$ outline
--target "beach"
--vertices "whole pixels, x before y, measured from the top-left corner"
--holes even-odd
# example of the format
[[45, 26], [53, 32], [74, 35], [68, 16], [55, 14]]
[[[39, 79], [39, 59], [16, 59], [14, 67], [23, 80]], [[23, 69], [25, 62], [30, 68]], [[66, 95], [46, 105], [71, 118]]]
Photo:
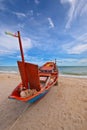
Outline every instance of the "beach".
[[31, 104], [26, 103], [8, 99], [8, 97], [14, 88], [19, 84], [21, 80], [19, 74], [5, 74], [1, 73], [0, 76], [0, 89], [1, 87], [0, 96], [0, 130], [46, 130], [87, 130], [87, 78], [69, 77], [64, 76], [60, 76], [59, 75], [58, 84], [57, 86], [53, 86], [47, 95], [40, 100], [31, 105]]

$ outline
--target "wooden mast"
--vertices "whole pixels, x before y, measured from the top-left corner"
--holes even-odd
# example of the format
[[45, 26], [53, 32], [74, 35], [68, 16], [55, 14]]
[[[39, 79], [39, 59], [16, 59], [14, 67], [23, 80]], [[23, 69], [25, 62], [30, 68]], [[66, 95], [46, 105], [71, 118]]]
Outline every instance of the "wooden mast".
[[25, 81], [23, 83], [23, 87], [28, 88], [28, 82], [27, 75], [25, 67], [25, 62], [23, 49], [22, 44], [20, 33], [18, 30], [17, 34], [18, 32], [18, 37], [20, 50], [22, 62], [23, 64], [23, 69], [25, 77]]
[[25, 62], [24, 57], [24, 55], [22, 45], [20, 34], [19, 30], [18, 33], [18, 37], [20, 49], [22, 61], [24, 63]]

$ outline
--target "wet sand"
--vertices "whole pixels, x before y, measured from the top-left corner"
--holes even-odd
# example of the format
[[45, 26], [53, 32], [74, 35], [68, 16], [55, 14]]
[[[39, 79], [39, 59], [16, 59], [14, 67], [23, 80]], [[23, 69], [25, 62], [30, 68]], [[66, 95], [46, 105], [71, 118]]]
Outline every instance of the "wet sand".
[[8, 99], [8, 96], [11, 92], [17, 85], [20, 81], [20, 76], [16, 74], [0, 74], [0, 89], [1, 87], [0, 96], [0, 130], [46, 130], [87, 130], [87, 79], [79, 78], [59, 77], [59, 85], [57, 86], [53, 86], [47, 95], [43, 98], [37, 102], [31, 105], [27, 103], [23, 103], [18, 101]]

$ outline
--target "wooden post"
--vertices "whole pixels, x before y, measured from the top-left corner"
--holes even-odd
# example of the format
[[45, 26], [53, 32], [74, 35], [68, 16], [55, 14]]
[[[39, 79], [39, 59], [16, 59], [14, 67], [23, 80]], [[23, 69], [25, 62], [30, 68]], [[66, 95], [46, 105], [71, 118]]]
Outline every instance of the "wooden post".
[[28, 82], [26, 70], [25, 66], [25, 62], [23, 50], [22, 44], [21, 40], [20, 33], [18, 30], [18, 37], [20, 50], [22, 62], [23, 64], [23, 69], [25, 77], [25, 81], [23, 81], [23, 87], [29, 88], [28, 87]]
[[19, 30], [18, 33], [18, 37], [20, 49], [22, 61], [22, 62], [26, 61], [24, 59], [24, 55], [22, 45], [20, 34]]

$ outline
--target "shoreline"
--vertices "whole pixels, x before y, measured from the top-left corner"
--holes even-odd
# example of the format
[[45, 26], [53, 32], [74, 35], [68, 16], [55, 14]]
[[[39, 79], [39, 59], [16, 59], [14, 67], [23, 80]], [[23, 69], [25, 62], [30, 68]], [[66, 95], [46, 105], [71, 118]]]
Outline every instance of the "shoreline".
[[72, 75], [64, 74], [60, 74], [58, 75], [62, 77], [75, 78], [87, 78], [87, 75]]
[[[59, 66], [58, 68], [59, 72], [59, 76], [69, 77], [78, 78], [87, 78], [87, 66]], [[10, 73], [9, 74], [11, 73], [12, 74], [16, 73], [14, 74], [18, 74], [19, 72], [18, 67], [16, 66], [0, 66], [0, 74], [4, 74], [2, 73], [6, 74]]]
[[[86, 78], [87, 80], [87, 75], [78, 75], [70, 74], [72, 75], [59, 73], [59, 76], [62, 77], [75, 78]], [[20, 77], [20, 73], [18, 72], [0, 72], [0, 75], [19, 75]]]

